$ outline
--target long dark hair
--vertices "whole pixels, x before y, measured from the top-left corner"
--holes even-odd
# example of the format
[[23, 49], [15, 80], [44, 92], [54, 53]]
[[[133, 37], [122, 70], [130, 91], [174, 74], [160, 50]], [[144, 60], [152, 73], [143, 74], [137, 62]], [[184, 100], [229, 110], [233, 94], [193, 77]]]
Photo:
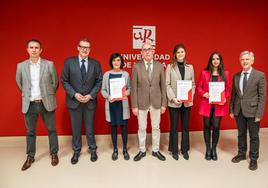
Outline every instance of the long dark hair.
[[224, 64], [221, 54], [218, 52], [213, 52], [210, 56], [208, 62], [208, 66], [207, 64], [206, 70], [210, 71], [211, 76], [212, 76], [213, 70], [213, 63], [212, 65], [213, 56], [216, 55], [218, 56], [220, 60], [220, 65], [219, 63], [218, 70], [219, 76], [220, 76], [222, 81], [226, 81], [226, 77], [224, 69]]
[[[174, 47], [173, 54], [173, 59], [172, 64], [173, 66], [177, 65], [177, 61], [176, 54], [178, 50], [179, 48], [180, 50], [180, 48], [184, 50], [186, 54], [186, 49], [184, 45], [181, 43], [179, 44], [178, 44]], [[185, 54], [184, 63], [186, 63], [186, 56]]]

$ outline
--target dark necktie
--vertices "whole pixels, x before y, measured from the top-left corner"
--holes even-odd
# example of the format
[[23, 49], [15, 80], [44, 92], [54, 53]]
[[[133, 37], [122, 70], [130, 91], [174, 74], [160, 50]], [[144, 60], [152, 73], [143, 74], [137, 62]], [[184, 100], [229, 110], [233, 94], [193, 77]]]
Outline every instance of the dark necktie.
[[243, 83], [243, 94], [244, 94], [247, 82], [247, 74], [249, 73], [245, 72], [242, 74], [244, 74]]
[[80, 69], [81, 69], [82, 80], [84, 81], [86, 77], [86, 71], [85, 60], [83, 59], [81, 60], [82, 64]]

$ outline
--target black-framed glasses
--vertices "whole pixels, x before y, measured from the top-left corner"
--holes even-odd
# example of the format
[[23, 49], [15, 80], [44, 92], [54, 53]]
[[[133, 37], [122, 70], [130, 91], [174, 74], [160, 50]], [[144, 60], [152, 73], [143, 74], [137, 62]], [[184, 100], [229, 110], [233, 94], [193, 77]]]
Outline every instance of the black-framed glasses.
[[82, 50], [89, 50], [90, 48], [90, 46], [86, 46], [78, 45]]

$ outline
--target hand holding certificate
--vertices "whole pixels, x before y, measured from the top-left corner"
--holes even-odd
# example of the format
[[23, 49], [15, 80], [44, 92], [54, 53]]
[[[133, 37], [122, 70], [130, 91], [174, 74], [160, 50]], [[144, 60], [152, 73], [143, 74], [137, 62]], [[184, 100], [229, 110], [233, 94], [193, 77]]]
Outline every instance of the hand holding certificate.
[[177, 99], [181, 101], [182, 102], [192, 102], [192, 80], [177, 80]]
[[111, 102], [116, 101], [124, 100], [126, 97], [126, 89], [125, 78], [113, 78], [109, 80], [110, 82], [110, 96]]
[[225, 82], [209, 82], [209, 103], [212, 104], [224, 105], [226, 101], [225, 94]]

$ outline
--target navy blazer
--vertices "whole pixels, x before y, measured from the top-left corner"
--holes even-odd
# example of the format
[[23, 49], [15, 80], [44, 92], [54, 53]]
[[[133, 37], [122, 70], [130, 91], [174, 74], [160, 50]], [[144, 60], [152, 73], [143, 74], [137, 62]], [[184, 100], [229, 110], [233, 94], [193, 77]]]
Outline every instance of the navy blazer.
[[72, 109], [76, 109], [79, 105], [80, 102], [76, 100], [75, 96], [74, 98], [75, 93], [79, 93], [83, 95], [91, 94], [92, 98], [94, 98], [87, 102], [87, 105], [89, 109], [95, 109], [97, 104], [97, 95], [101, 88], [102, 78], [102, 74], [101, 67], [98, 61], [88, 57], [88, 66], [86, 78], [83, 82], [82, 78], [79, 60], [78, 56], [74, 56], [76, 57], [71, 57], [65, 60], [64, 65], [64, 67], [61, 76], [61, 81], [64, 88], [66, 92], [66, 104], [68, 108]]

